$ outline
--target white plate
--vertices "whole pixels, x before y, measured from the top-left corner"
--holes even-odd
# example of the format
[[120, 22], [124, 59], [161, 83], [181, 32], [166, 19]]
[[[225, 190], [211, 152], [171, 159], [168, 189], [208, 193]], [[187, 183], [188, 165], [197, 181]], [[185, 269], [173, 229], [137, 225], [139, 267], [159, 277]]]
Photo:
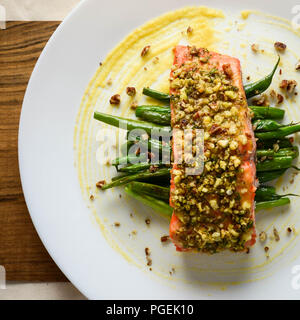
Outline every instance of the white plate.
[[[284, 232], [289, 222], [289, 216], [296, 220], [290, 221], [296, 224], [298, 220], [292, 214], [300, 203], [294, 198], [292, 208], [263, 213], [257, 224], [263, 227], [276, 221], [276, 227], [281, 229], [280, 250], [286, 248], [282, 253], [274, 246], [274, 256], [270, 252], [270, 262], [265, 263], [262, 246], [258, 243], [252, 255], [244, 256], [217, 255], [212, 257], [197, 255], [176, 254], [172, 246], [163, 247], [159, 240], [160, 235], [167, 232], [167, 223], [147, 209], [130, 199], [120, 200], [116, 191], [96, 195], [97, 216], [107, 228], [105, 232], [101, 231], [88, 201], [84, 200], [78, 180], [77, 161], [77, 152], [74, 148], [74, 129], [81, 99], [90, 80], [107, 53], [135, 28], [164, 13], [188, 5], [184, 0], [147, 1], [133, 0], [114, 0], [108, 1], [86, 0], [75, 9], [56, 31], [45, 48], [34, 70], [27, 89], [22, 110], [19, 134], [19, 159], [23, 190], [32, 219], [42, 241], [54, 260], [69, 279], [88, 298], [111, 299], [156, 298], [181, 299], [242, 298], [299, 298], [299, 270], [300, 260], [298, 254], [300, 247], [299, 237], [293, 234], [293, 241], [288, 241]], [[238, 17], [240, 10], [256, 9], [290, 19], [294, 0], [280, 2], [253, 0], [252, 1], [201, 1], [201, 5], [223, 9], [226, 14]], [[279, 32], [270, 25], [266, 25], [264, 30], [257, 28], [256, 33], [258, 37], [265, 33], [274, 41], [277, 35], [298, 52], [300, 47], [293, 39], [294, 35]], [[146, 210], [146, 214], [153, 218], [150, 228], [145, 227], [142, 214], [137, 212], [135, 221], [130, 223], [129, 211], [134, 210], [139, 211]], [[153, 249], [153, 273], [146, 268], [143, 249], [146, 245]], [[140, 224], [136, 242], [128, 236], [128, 231]], [[299, 112], [287, 110], [287, 119], [300, 120]], [[255, 72], [259, 59], [252, 59], [248, 71]], [[116, 220], [122, 220], [120, 232], [111, 226]], [[173, 262], [178, 267], [173, 276], [168, 275]], [[94, 183], [101, 178], [95, 170]], [[199, 5], [199, 1], [189, 1], [189, 5]], [[266, 63], [262, 68], [270, 69], [271, 64]], [[246, 269], [253, 264], [257, 269]], [[297, 189], [298, 183], [289, 189]], [[106, 200], [98, 204], [98, 198]], [[241, 57], [242, 63], [246, 65], [246, 60]], [[95, 158], [95, 153], [86, 156]], [[98, 101], [94, 107], [100, 108]], [[172, 260], [168, 266], [166, 259]], [[230, 44], [226, 51], [231, 52]], [[89, 150], [94, 153], [94, 146]], [[128, 258], [119, 251], [125, 252]], [[116, 244], [121, 248], [116, 250]]]

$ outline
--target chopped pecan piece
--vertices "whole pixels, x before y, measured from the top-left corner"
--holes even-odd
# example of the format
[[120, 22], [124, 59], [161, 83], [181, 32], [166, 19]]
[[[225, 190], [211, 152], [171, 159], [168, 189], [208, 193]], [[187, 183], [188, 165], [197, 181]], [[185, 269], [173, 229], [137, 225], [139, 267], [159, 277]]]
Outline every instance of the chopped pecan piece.
[[155, 57], [153, 61], [154, 64], [157, 64], [159, 61], [159, 57]]
[[281, 104], [284, 100], [284, 98], [281, 94], [277, 93], [276, 92], [275, 90], [271, 90], [270, 94], [271, 98], [275, 99], [277, 104]]
[[273, 88], [270, 93], [271, 98], [275, 99], [276, 97], [276, 92]]
[[136, 152], [135, 150], [135, 154], [136, 156], [140, 155], [141, 150], [139, 149], [141, 148], [137, 148]]
[[212, 135], [216, 135], [220, 134], [224, 132], [224, 129], [219, 126], [220, 125], [214, 124], [213, 124], [209, 131], [210, 134]]
[[255, 99], [252, 100], [254, 101], [251, 101], [255, 104], [253, 105], [262, 106], [269, 106], [270, 103], [269, 102], [267, 95], [264, 94], [259, 97]]
[[280, 237], [277, 229], [275, 227], [273, 228], [273, 232], [275, 240], [275, 241], [279, 241], [280, 239]]
[[167, 242], [169, 240], [169, 236], [167, 235], [161, 237], [161, 242]]
[[193, 30], [190, 26], [187, 28], [187, 33], [190, 34], [194, 31]]
[[118, 94], [113, 95], [110, 99], [110, 104], [115, 105], [119, 105], [121, 100], [120, 97], [120, 95]]
[[130, 108], [134, 110], [138, 107], [138, 103], [135, 101], [133, 101], [130, 106]]
[[132, 96], [134, 96], [136, 93], [136, 91], [135, 87], [127, 87], [126, 90], [127, 95]]
[[231, 70], [231, 65], [229, 64], [223, 64], [222, 68], [223, 68], [224, 73], [230, 78], [232, 77], [233, 73], [232, 68]]
[[281, 104], [284, 100], [284, 98], [281, 94], [277, 94], [276, 96], [277, 100], [277, 104]]
[[148, 45], [144, 47], [141, 53], [141, 57], [144, 57], [149, 51], [151, 46], [149, 45]]
[[266, 241], [267, 237], [267, 236], [266, 232], [262, 231], [259, 235], [259, 240], [262, 242]]
[[[182, 119], [181, 122], [182, 127], [183, 126], [187, 124], [188, 122], [188, 120], [186, 119]], [[195, 119], [200, 117], [199, 113], [197, 113], [197, 117], [195, 114]]]
[[287, 89], [289, 80], [282, 80], [279, 86], [281, 89]]
[[275, 152], [279, 152], [277, 151], [281, 148], [280, 147], [278, 143], [274, 143], [276, 144], [273, 144], [273, 149]]
[[274, 45], [275, 49], [280, 52], [284, 52], [287, 46], [283, 43], [281, 42], [275, 42]]
[[200, 54], [200, 50], [198, 49], [194, 46], [192, 46], [190, 50], [190, 54], [193, 55], [198, 56]]
[[285, 90], [289, 93], [293, 93], [295, 89], [296, 85], [297, 87], [297, 82], [294, 80], [282, 80], [279, 86], [281, 89]]
[[256, 53], [259, 51], [259, 47], [258, 44], [252, 44], [251, 46], [251, 50]]
[[295, 68], [298, 72], [300, 69], [300, 60], [296, 63]]
[[104, 180], [102, 180], [96, 183], [96, 187], [101, 189], [106, 183], [106, 181]]

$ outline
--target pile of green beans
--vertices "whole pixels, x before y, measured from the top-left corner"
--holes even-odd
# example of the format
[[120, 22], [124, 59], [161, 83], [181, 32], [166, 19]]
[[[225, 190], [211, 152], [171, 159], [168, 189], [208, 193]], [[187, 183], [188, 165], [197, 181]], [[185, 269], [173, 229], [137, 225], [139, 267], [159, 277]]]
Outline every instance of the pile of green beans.
[[[253, 126], [257, 142], [257, 162], [256, 166], [258, 178], [260, 185], [256, 193], [256, 210], [271, 208], [285, 205], [290, 203], [289, 195], [277, 195], [274, 188], [263, 184], [281, 177], [289, 168], [295, 168], [292, 163], [299, 154], [298, 147], [293, 146], [291, 140], [286, 136], [300, 131], [300, 124], [294, 124], [282, 125], [276, 121], [284, 119], [285, 111], [277, 108], [258, 106], [249, 106], [253, 117]], [[156, 151], [160, 154], [164, 152], [172, 153], [170, 145], [157, 140], [136, 138], [132, 139], [127, 135], [128, 140], [121, 146], [121, 156], [111, 162], [121, 174], [112, 178], [111, 182], [104, 185], [102, 190], [125, 185], [125, 191], [134, 198], [151, 207], [156, 211], [169, 218], [174, 210], [169, 206], [170, 182], [170, 166], [158, 163], [154, 167], [146, 153], [139, 154], [134, 146], [145, 144], [147, 150]], [[170, 103], [173, 97], [169, 95], [150, 88], [143, 88], [143, 94], [164, 103], [164, 106], [156, 105], [141, 105], [136, 108], [135, 114], [140, 120], [128, 119], [98, 112], [94, 112], [94, 118], [107, 124], [130, 131], [134, 129], [143, 129], [149, 136], [154, 129], [162, 136], [171, 134], [171, 114]], [[265, 91], [270, 85], [280, 60], [279, 58], [271, 74], [252, 84], [245, 85], [244, 87], [247, 98], [250, 98]]]

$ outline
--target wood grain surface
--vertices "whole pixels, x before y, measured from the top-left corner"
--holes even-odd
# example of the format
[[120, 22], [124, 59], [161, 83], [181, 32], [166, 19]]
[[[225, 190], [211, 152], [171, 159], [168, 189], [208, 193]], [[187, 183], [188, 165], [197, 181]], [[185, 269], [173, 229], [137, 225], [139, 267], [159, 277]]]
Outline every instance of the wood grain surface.
[[40, 54], [46, 43], [59, 24], [59, 22], [8, 22], [5, 30], [0, 30], [0, 265], [4, 266], [6, 270], [7, 280], [26, 281], [66, 281], [66, 279], [51, 258], [42, 244], [33, 226], [25, 203], [19, 176], [18, 161], [18, 152], [17, 148], [19, 119], [23, 98], [31, 73]]

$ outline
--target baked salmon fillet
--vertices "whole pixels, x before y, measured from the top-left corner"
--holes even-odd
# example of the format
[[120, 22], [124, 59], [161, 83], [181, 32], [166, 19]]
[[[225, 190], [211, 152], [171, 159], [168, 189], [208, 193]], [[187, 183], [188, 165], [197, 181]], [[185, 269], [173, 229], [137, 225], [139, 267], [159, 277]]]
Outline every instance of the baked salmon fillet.
[[[228, 250], [236, 252], [249, 250], [256, 240], [254, 211], [255, 207], [256, 175], [255, 159], [256, 145], [251, 122], [251, 115], [243, 88], [240, 63], [238, 59], [203, 49], [186, 46], [177, 46], [174, 50], [175, 58], [170, 77], [171, 109], [171, 124], [173, 131], [173, 163], [171, 175], [170, 205], [174, 208], [170, 225], [170, 236], [178, 251], [192, 251], [212, 253]], [[180, 138], [174, 131], [187, 129], [202, 129], [204, 145], [203, 150], [203, 173], [196, 175], [187, 175], [186, 170], [188, 166], [184, 159], [180, 164], [177, 145]]]

